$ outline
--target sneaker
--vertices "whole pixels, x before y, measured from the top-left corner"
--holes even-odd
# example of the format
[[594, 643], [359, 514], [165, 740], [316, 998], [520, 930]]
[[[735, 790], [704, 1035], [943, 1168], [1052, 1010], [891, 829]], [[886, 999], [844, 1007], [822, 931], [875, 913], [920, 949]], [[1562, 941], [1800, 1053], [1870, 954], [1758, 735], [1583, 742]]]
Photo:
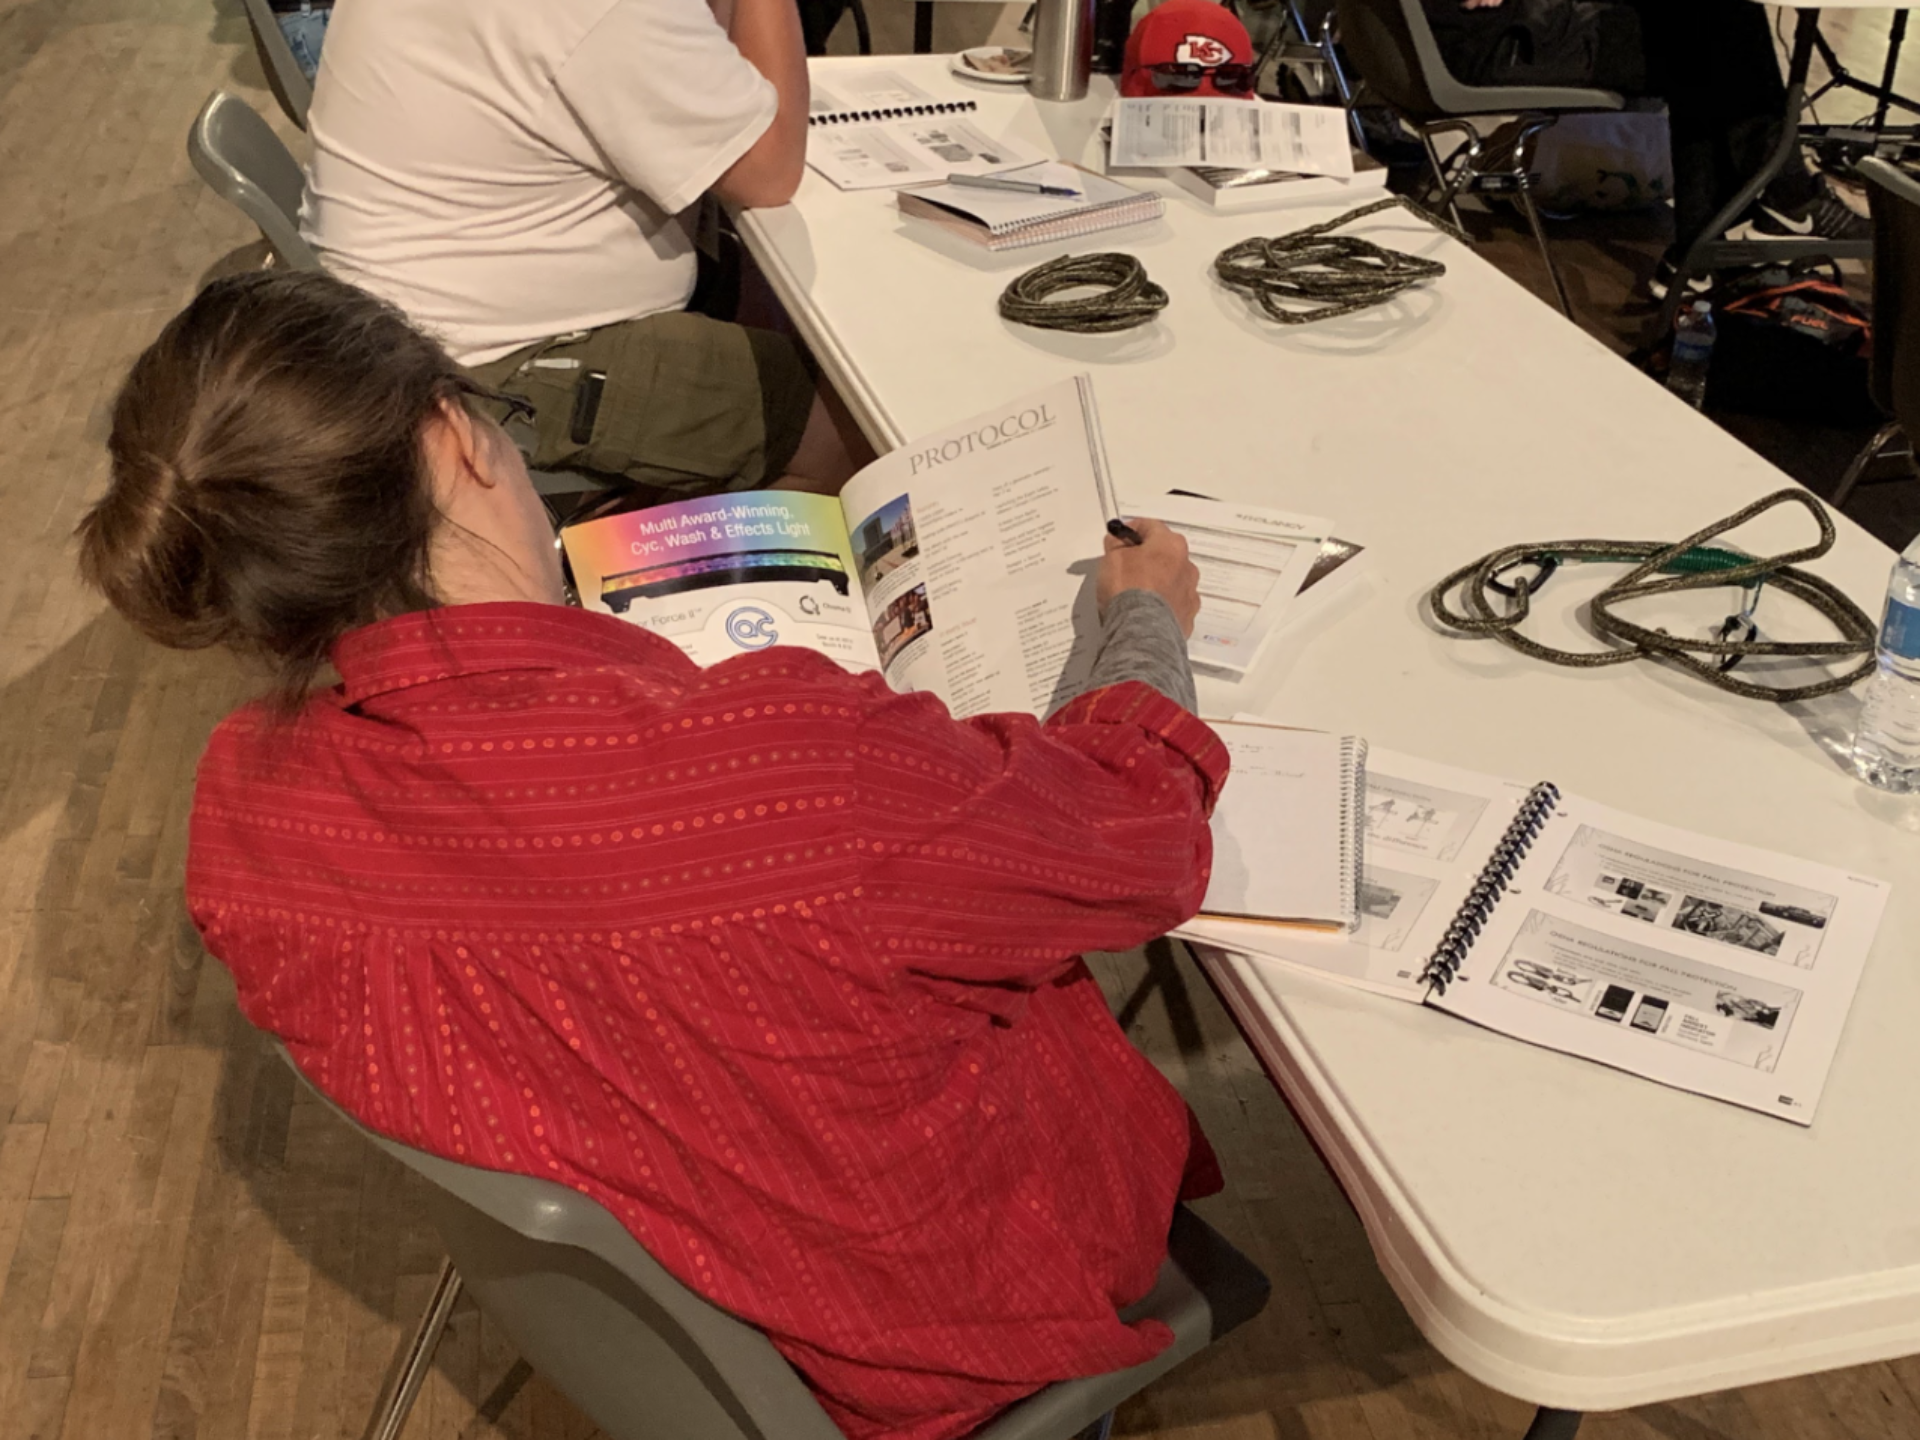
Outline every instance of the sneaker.
[[[1679, 268], [1673, 254], [1671, 251], [1661, 256], [1648, 283], [1650, 293], [1656, 301], [1665, 301], [1674, 284]], [[1713, 287], [1713, 276], [1709, 273], [1688, 276], [1685, 289], [1688, 297], [1705, 297]]]
[[1864, 241], [1871, 237], [1871, 224], [1843, 201], [1831, 185], [1822, 176], [1810, 201], [1797, 208], [1780, 205], [1763, 197], [1752, 208], [1747, 228], [1754, 237], [1793, 238], [1818, 238], [1843, 241]]

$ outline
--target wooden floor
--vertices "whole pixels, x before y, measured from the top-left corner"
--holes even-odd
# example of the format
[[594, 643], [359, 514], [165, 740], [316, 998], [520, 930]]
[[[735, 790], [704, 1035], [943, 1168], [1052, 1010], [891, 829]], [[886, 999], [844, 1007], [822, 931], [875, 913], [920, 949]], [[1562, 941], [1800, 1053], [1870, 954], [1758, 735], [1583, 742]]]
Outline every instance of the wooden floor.
[[[210, 272], [259, 260], [256, 238], [199, 185], [181, 150], [187, 122], [210, 89], [225, 85], [270, 111], [235, 0], [0, 0], [0, 350], [12, 379], [0, 400], [0, 1195], [0, 1440], [351, 1440], [359, 1435], [397, 1340], [422, 1305], [440, 1256], [405, 1178], [302, 1096], [238, 1019], [224, 972], [206, 961], [181, 916], [180, 874], [191, 769], [207, 729], [246, 692], [246, 678], [217, 656], [161, 654], [140, 643], [76, 586], [67, 536], [102, 481], [106, 407], [125, 363]], [[1206, 1212], [1273, 1276], [1274, 1300], [1260, 1319], [1126, 1408], [1119, 1433], [1176, 1440], [1481, 1440], [1519, 1435], [1528, 1409], [1461, 1376], [1422, 1342], [1375, 1269], [1359, 1226], [1203, 984], [1170, 957], [1102, 961], [1117, 1001], [1157, 974], [1131, 1030], [1189, 1095], [1225, 1157], [1231, 1189]], [[1920, 1364], [1879, 1365], [1590, 1420], [1590, 1440], [1895, 1440], [1920, 1434]], [[407, 1433], [409, 1440], [585, 1440], [592, 1428], [522, 1365], [476, 1312], [460, 1311]], [[943, 47], [1012, 25], [992, 6], [942, 7]], [[909, 14], [900, 0], [871, 0], [883, 44], [903, 45]]]

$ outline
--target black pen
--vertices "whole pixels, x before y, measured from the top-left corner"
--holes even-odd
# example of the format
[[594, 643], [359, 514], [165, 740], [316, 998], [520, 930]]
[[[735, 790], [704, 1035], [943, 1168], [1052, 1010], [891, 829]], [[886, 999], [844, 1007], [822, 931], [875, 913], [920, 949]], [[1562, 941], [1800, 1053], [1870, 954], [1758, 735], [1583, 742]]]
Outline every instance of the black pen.
[[1107, 521], [1106, 528], [1109, 534], [1131, 546], [1141, 546], [1144, 542], [1144, 537], [1124, 520], [1119, 518], [1114, 518]]

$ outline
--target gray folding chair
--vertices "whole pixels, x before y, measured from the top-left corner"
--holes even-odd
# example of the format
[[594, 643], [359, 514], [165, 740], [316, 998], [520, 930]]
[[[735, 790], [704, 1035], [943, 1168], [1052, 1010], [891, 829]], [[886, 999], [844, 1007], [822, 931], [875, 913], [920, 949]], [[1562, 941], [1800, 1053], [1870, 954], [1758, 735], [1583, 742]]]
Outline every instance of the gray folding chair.
[[[402, 1357], [368, 1433], [372, 1440], [395, 1440], [424, 1378], [441, 1331], [463, 1284], [528, 1361], [614, 1440], [845, 1440], [765, 1335], [705, 1301], [671, 1277], [606, 1209], [576, 1192], [545, 1180], [478, 1169], [426, 1154], [368, 1131], [321, 1096], [324, 1103], [368, 1140], [429, 1182], [425, 1208], [450, 1252], [433, 1297]], [[1160, 1356], [1125, 1371], [1053, 1384], [989, 1422], [971, 1440], [1068, 1440], [1188, 1357], [1259, 1312], [1270, 1290], [1266, 1276], [1184, 1206], [1175, 1212], [1167, 1256], [1151, 1294], [1124, 1313], [1127, 1319], [1157, 1318], [1173, 1330], [1174, 1341]]]
[[[1537, 137], [1564, 113], [1621, 110], [1624, 97], [1607, 90], [1557, 86], [1470, 86], [1458, 82], [1446, 66], [1420, 0], [1337, 0], [1340, 40], [1366, 84], [1420, 134], [1432, 171], [1432, 191], [1455, 224], [1461, 223], [1456, 198], [1465, 193], [1501, 193], [1515, 196], [1535, 236], [1560, 308], [1571, 318], [1571, 305], [1552, 255], [1532, 191], [1532, 167]], [[1434, 141], [1448, 132], [1461, 136], [1461, 143], [1444, 161]], [[1516, 117], [1486, 135], [1474, 124], [1474, 117]]]
[[190, 127], [186, 148], [194, 168], [211, 189], [254, 221], [270, 245], [279, 263], [294, 269], [319, 269], [319, 260], [299, 233], [298, 216], [305, 180], [302, 168], [264, 119], [242, 99], [218, 90], [206, 102]]
[[290, 47], [268, 0], [242, 0], [253, 35], [255, 47], [271, 91], [290, 120], [303, 131], [307, 128], [307, 116], [312, 96], [312, 85]]
[[1849, 466], [1830, 502], [1843, 508], [1867, 469], [1904, 432], [1908, 442], [1906, 475], [1910, 478], [1917, 472], [1912, 442], [1920, 433], [1920, 344], [1905, 339], [1908, 332], [1920, 332], [1920, 178], [1883, 158], [1867, 157], [1857, 163], [1856, 172], [1866, 183], [1872, 222], [1872, 352], [1868, 376], [1871, 399], [1889, 419]]

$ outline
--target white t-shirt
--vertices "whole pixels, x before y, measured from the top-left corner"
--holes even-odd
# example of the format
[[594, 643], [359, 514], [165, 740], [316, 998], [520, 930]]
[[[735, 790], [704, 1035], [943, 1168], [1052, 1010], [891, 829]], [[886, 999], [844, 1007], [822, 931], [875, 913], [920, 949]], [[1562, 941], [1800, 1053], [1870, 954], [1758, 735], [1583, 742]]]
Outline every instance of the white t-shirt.
[[704, 0], [341, 0], [332, 16], [309, 118], [313, 154], [301, 230], [330, 271], [392, 301], [465, 364], [482, 363], [557, 334], [685, 307], [696, 266], [687, 227], [678, 219], [764, 133], [778, 109], [775, 88], [733, 45]]

